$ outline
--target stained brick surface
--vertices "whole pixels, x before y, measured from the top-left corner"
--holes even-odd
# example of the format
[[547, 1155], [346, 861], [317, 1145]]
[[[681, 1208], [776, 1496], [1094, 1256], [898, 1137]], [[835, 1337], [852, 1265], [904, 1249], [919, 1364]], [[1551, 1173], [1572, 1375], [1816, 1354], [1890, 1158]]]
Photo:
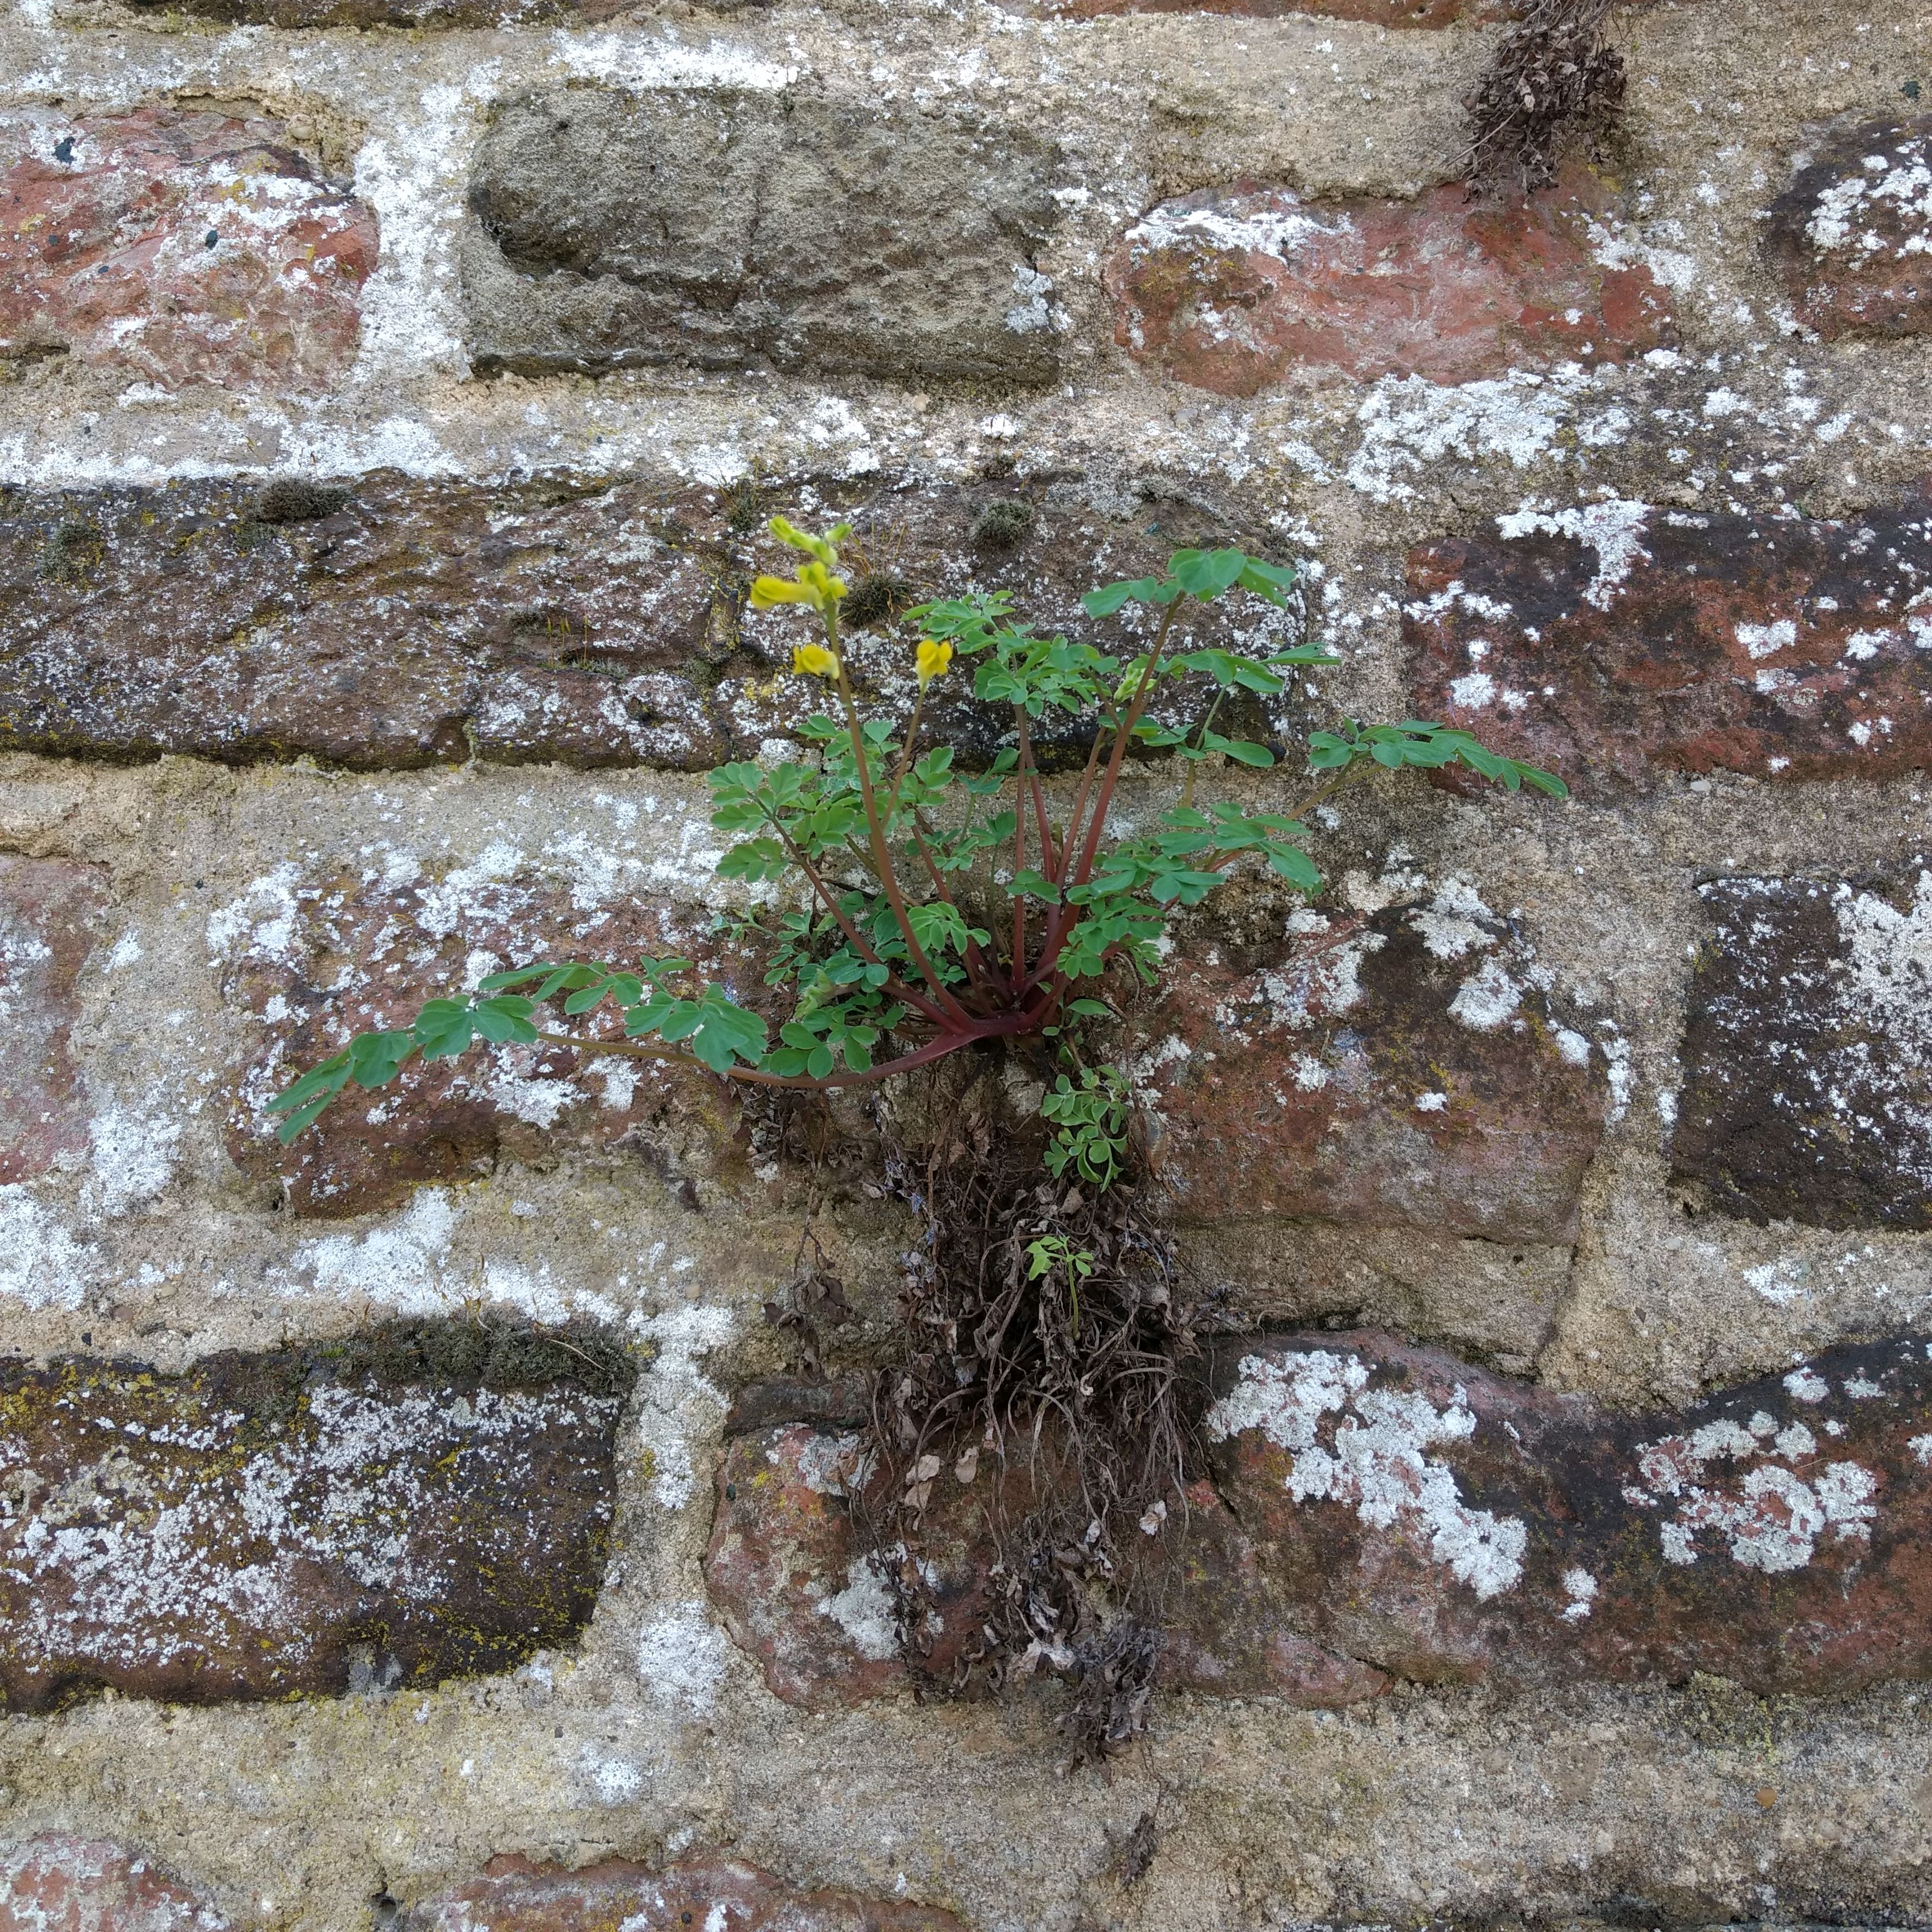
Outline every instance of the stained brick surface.
[[950, 1912], [835, 1891], [796, 1888], [754, 1867], [717, 1858], [683, 1861], [659, 1872], [626, 1860], [607, 1860], [573, 1870], [506, 1854], [490, 1861], [484, 1874], [416, 1905], [401, 1921], [406, 1932], [470, 1932], [478, 1925], [502, 1928], [502, 1932], [597, 1932], [620, 1924], [628, 1932], [679, 1932], [688, 1925], [731, 1932], [958, 1932], [960, 1922]]
[[1272, 955], [1254, 963], [1199, 957], [1174, 962], [1150, 1034], [1143, 1084], [1154, 1110], [1156, 1162], [1184, 1220], [1209, 1225], [1234, 1212], [1512, 1239], [1573, 1239], [1582, 1175], [1602, 1135], [1604, 1055], [1550, 1000], [1548, 980], [1514, 934], [1471, 893], [1450, 888], [1427, 901], [1376, 912], [1301, 913]]
[[506, 1667], [573, 1634], [590, 1616], [614, 1508], [612, 1440], [628, 1381], [620, 1361], [600, 1374], [586, 1353], [510, 1330], [430, 1324], [278, 1355], [214, 1355], [182, 1378], [80, 1360], [0, 1370], [0, 1699], [14, 1708], [43, 1709], [90, 1688], [197, 1703], [340, 1691]]
[[70, 1030], [77, 1016], [76, 980], [97, 938], [108, 893], [103, 872], [94, 866], [0, 854], [0, 1183], [19, 1182], [84, 1156], [88, 1145], [90, 1110], [70, 1052]]
[[226, 1932], [229, 1922], [212, 1904], [188, 1890], [146, 1856], [115, 1843], [49, 1834], [0, 1852], [0, 1932]]
[[1432, 541], [1411, 552], [1405, 623], [1418, 709], [1477, 730], [1490, 743], [1560, 771], [1578, 790], [1592, 790], [1612, 774], [1640, 780], [1654, 772], [1727, 770], [1788, 778], [1888, 776], [1924, 766], [1932, 751], [1932, 518], [1922, 501], [1834, 520], [1660, 509], [1615, 499], [1574, 508], [1526, 512], [1501, 518], [1499, 535]]
[[1682, 1055], [1686, 1075], [1672, 1150], [1676, 1178], [1700, 1185], [1723, 1211], [1756, 1222], [1786, 1221], [1834, 1228], [1932, 1228], [1932, 873], [1916, 860], [1885, 876], [1855, 879], [1745, 878], [1718, 880], [1700, 889], [1714, 926], [1694, 977]]
[[1832, 128], [1802, 155], [1791, 184], [1772, 203], [1764, 244], [1799, 321], [1828, 339], [1849, 333], [1904, 337], [1932, 329], [1932, 115], [1868, 122]]
[[1307, 202], [1288, 188], [1204, 190], [1154, 208], [1130, 230], [1105, 272], [1118, 310], [1117, 340], [1137, 358], [1186, 383], [1241, 397], [1288, 380], [1416, 375], [1455, 384], [1558, 360], [1614, 363], [1674, 339], [1667, 294], [1649, 272], [1600, 250], [1592, 231], [1604, 196], [1585, 176], [1521, 206], [1472, 200], [1460, 186], [1432, 189], [1411, 202], [1360, 199]]
[[325, 181], [274, 122], [149, 106], [122, 116], [8, 116], [0, 127], [0, 356], [29, 358], [70, 354], [86, 365], [172, 389], [192, 382], [304, 391], [325, 388], [346, 373], [359, 342], [361, 288], [376, 268], [380, 242], [374, 211]]

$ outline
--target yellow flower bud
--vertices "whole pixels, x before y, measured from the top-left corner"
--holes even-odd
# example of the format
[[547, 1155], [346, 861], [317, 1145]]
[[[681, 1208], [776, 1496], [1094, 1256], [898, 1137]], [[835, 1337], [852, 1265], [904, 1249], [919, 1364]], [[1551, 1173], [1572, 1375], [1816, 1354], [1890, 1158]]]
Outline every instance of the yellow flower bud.
[[813, 601], [808, 591], [798, 584], [772, 576], [765, 575], [756, 578], [751, 589], [750, 600], [754, 610], [765, 610], [783, 604], [808, 603]]
[[826, 678], [836, 678], [839, 671], [839, 661], [830, 650], [822, 645], [814, 644], [795, 647], [793, 656], [794, 671]]
[[922, 689], [948, 670], [953, 656], [953, 647], [950, 643], [925, 638], [917, 646], [916, 669], [919, 683]]

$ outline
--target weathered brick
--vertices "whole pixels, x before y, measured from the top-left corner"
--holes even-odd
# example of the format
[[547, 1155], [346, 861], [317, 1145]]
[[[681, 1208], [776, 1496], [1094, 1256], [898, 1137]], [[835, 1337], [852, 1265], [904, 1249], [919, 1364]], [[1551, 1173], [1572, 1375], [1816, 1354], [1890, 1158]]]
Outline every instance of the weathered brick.
[[729, 1928], [729, 1932], [959, 1932], [960, 1922], [948, 1911], [828, 1890], [801, 1891], [755, 1868], [716, 1858], [682, 1861], [659, 1872], [626, 1860], [612, 1860], [573, 1870], [505, 1854], [490, 1861], [483, 1874], [414, 1906], [402, 1918], [403, 1932], [467, 1932], [484, 1925], [508, 1932], [598, 1932], [621, 1925], [628, 1932], [683, 1932], [684, 1928]]
[[1286, 380], [1415, 375], [1454, 384], [1558, 360], [1613, 363], [1674, 339], [1667, 295], [1646, 267], [1611, 265], [1592, 232], [1604, 198], [1592, 178], [1580, 174], [1525, 205], [1496, 207], [1454, 185], [1432, 189], [1411, 202], [1358, 198], [1312, 203], [1283, 187], [1202, 190], [1156, 207], [1131, 229], [1102, 272], [1118, 310], [1116, 339], [1133, 355], [1180, 380], [1226, 394], [1246, 396]]
[[[262, 1044], [238, 1072], [226, 1126], [230, 1154], [246, 1172], [280, 1178], [297, 1214], [344, 1216], [400, 1205], [421, 1183], [466, 1178], [504, 1157], [550, 1160], [566, 1152], [617, 1162], [640, 1160], [676, 1177], [743, 1178], [744, 1151], [736, 1100], [723, 1084], [697, 1070], [585, 1057], [568, 1048], [508, 1046], [477, 1051], [459, 1060], [416, 1064], [382, 1094], [350, 1094], [289, 1148], [278, 1145], [262, 1106], [304, 1067], [333, 1053], [352, 1034], [410, 1022], [425, 1000], [458, 992], [484, 972], [551, 958], [689, 957], [754, 1006], [767, 1004], [756, 962], [719, 945], [708, 912], [646, 892], [620, 907], [574, 902], [571, 888], [538, 875], [506, 845], [470, 864], [428, 874], [416, 859], [380, 856], [360, 872], [299, 878], [292, 867], [257, 880], [244, 896], [216, 911], [208, 928], [227, 1002], [264, 1022]], [[625, 861], [613, 850], [608, 862], [621, 879]]]
[[1764, 232], [1766, 248], [1799, 322], [1828, 339], [1854, 332], [1897, 338], [1932, 329], [1932, 115], [1874, 120], [1828, 131], [1808, 154], [1801, 155], [1792, 184], [1773, 201]]
[[756, 363], [815, 373], [1040, 383], [1055, 374], [1056, 310], [1034, 256], [1057, 220], [1052, 146], [1018, 125], [845, 107], [808, 92], [570, 90], [532, 94], [505, 104], [478, 148], [470, 195], [477, 218], [462, 258], [472, 356], [478, 368], [536, 373], [680, 361], [720, 368]]
[[1589, 1678], [1680, 1682], [1700, 1670], [1760, 1691], [1829, 1694], [1932, 1673], [1932, 1627], [1923, 1610], [1932, 1575], [1932, 1368], [1922, 1337], [1838, 1349], [1671, 1416], [1612, 1415], [1587, 1400], [1492, 1376], [1452, 1358], [1366, 1333], [1231, 1340], [1220, 1353], [1207, 1422], [1218, 1484], [1304, 1636], [1411, 1679], [1461, 1682], [1496, 1674], [1516, 1684]]
[[107, 896], [104, 874], [96, 867], [0, 854], [0, 1183], [19, 1182], [82, 1156], [88, 1145], [89, 1112], [69, 1049], [70, 1034], [76, 1013], [76, 981], [96, 938]]
[[1523, 512], [1498, 519], [1501, 538], [1442, 538], [1411, 551], [1404, 628], [1418, 712], [1478, 729], [1496, 747], [1558, 770], [1580, 790], [1612, 773], [1638, 780], [1657, 770], [1730, 770], [1793, 778], [1891, 776], [1932, 760], [1932, 512], [1922, 502], [1832, 521], [1714, 512], [1690, 514], [1613, 500], [1552, 513]]
[[154, 106], [122, 116], [70, 118], [50, 112], [10, 115], [0, 128], [0, 357], [31, 358], [70, 353], [88, 367], [173, 388], [194, 382], [298, 392], [325, 388], [346, 373], [359, 341], [361, 289], [377, 264], [377, 221], [370, 208], [331, 185], [290, 143], [280, 123]]
[[0, 1932], [226, 1932], [229, 1922], [213, 1906], [158, 1870], [148, 1858], [116, 1844], [48, 1834], [0, 1853]]
[[1549, 995], [1550, 975], [1468, 889], [1451, 885], [1430, 900], [1369, 913], [1300, 914], [1279, 952], [1253, 964], [1222, 963], [1214, 955], [1172, 962], [1140, 1076], [1150, 1106], [1156, 1167], [1186, 1224], [1268, 1215], [1504, 1240], [1574, 1240], [1582, 1178], [1603, 1132], [1605, 1066], [1602, 1052], [1563, 1018]]
[[[307, 755], [356, 767], [393, 769], [470, 758], [703, 770], [784, 736], [826, 702], [822, 686], [788, 669], [799, 619], [746, 610], [751, 576], [782, 561], [762, 523], [771, 511], [853, 520], [848, 655], [868, 712], [906, 714], [914, 692], [909, 640], [888, 619], [918, 601], [976, 585], [1015, 592], [1028, 619], [1126, 647], [1134, 614], [1096, 626], [1077, 602], [1097, 581], [1156, 568], [1182, 544], [1236, 542], [1266, 554], [1270, 539], [1214, 510], [1160, 500], [1118, 521], [1012, 482], [958, 486], [889, 481], [724, 493], [632, 480], [480, 486], [423, 482], [377, 472], [346, 485], [226, 482], [0, 497], [0, 624], [18, 647], [0, 658], [0, 747], [121, 759], [179, 752], [239, 763]], [[974, 705], [962, 676], [934, 688], [930, 727], [982, 760], [1010, 728], [1010, 712]], [[1258, 631], [1256, 606], [1210, 614], [1197, 641], [1287, 636], [1282, 625]], [[1276, 736], [1300, 712], [1292, 702], [1236, 722]], [[981, 520], [1000, 503], [1026, 512], [995, 545]], [[1048, 734], [1084, 755], [1084, 741], [1070, 722]]]
[[1388, 28], [1437, 28], [1463, 20], [1482, 20], [1501, 17], [1516, 10], [1505, 0], [1040, 0], [1043, 11], [1078, 19], [1137, 13], [1204, 14], [1250, 19], [1275, 19], [1299, 15], [1360, 22]]
[[214, 1354], [182, 1376], [74, 1358], [41, 1369], [0, 1365], [0, 1700], [14, 1708], [44, 1709], [88, 1688], [194, 1702], [280, 1697], [505, 1669], [578, 1631], [595, 1604], [614, 1505], [614, 1437], [633, 1372], [620, 1352], [578, 1337], [564, 1347], [531, 1330], [427, 1324], [270, 1354]]
[[[734, 1436], [718, 1469], [718, 1510], [705, 1568], [711, 1598], [737, 1642], [760, 1662], [773, 1694], [788, 1702], [817, 1709], [854, 1705], [909, 1684], [888, 1586], [864, 1553], [852, 1521], [848, 1490], [861, 1484], [862, 1444], [856, 1434], [804, 1421]], [[1292, 1630], [1247, 1541], [1210, 1485], [1196, 1484], [1138, 1559], [1154, 1574], [1147, 1594], [1161, 1604], [1165, 1624], [1160, 1672], [1165, 1683], [1224, 1696], [1280, 1696], [1304, 1706], [1338, 1707], [1377, 1694], [1386, 1683], [1381, 1674], [1308, 1642]], [[978, 1642], [998, 1556], [994, 1490], [1004, 1520], [1018, 1521], [1033, 1495], [1029, 1472], [981, 1456], [970, 1484], [943, 1474], [922, 1528], [919, 1556], [931, 1596], [919, 1633], [922, 1670], [944, 1682]]]
[[1721, 1210], [1761, 1223], [1778, 1220], [1831, 1228], [1932, 1228], [1932, 872], [1916, 860], [1885, 879], [1742, 878], [1720, 880], [1700, 888], [1715, 928], [1697, 960], [1681, 1056], [1686, 1074], [1672, 1143], [1674, 1178], [1701, 1186]]

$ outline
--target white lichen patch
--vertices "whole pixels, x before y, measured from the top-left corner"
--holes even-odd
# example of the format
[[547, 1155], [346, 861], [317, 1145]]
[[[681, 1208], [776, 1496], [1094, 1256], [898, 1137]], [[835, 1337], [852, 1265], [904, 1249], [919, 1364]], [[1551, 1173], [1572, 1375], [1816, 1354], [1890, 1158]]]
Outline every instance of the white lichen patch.
[[703, 1715], [713, 1708], [727, 1670], [730, 1652], [728, 1641], [701, 1600], [684, 1601], [646, 1624], [639, 1639], [638, 1656], [638, 1673], [654, 1697]]
[[1599, 560], [1597, 574], [1584, 593], [1586, 601], [1600, 610], [1609, 610], [1617, 592], [1636, 564], [1652, 559], [1642, 540], [1652, 509], [1643, 502], [1613, 498], [1589, 506], [1555, 512], [1531, 507], [1497, 518], [1498, 532], [1507, 540], [1538, 532], [1562, 536], [1594, 548]]
[[[1370, 1372], [1358, 1358], [1318, 1352], [1244, 1358], [1234, 1387], [1210, 1408], [1204, 1421], [1209, 1436], [1217, 1442], [1253, 1430], [1290, 1454], [1286, 1486], [1296, 1502], [1328, 1501], [1352, 1507], [1362, 1522], [1378, 1530], [1398, 1528], [1484, 1600], [1514, 1589], [1520, 1581], [1528, 1531], [1522, 1520], [1467, 1507], [1449, 1465], [1425, 1453], [1435, 1444], [1468, 1440], [1478, 1425], [1461, 1389], [1439, 1410], [1424, 1395], [1370, 1386]], [[1324, 1420], [1331, 1414], [1341, 1418], [1322, 1441]]]
[[691, 1502], [698, 1487], [694, 1446], [699, 1440], [715, 1432], [725, 1412], [725, 1397], [698, 1366], [699, 1358], [726, 1345], [735, 1331], [736, 1316], [730, 1308], [693, 1304], [633, 1322], [632, 1327], [658, 1346], [656, 1360], [640, 1380], [635, 1432], [639, 1453], [650, 1458], [649, 1496], [662, 1509], [680, 1511]]
[[95, 1270], [94, 1251], [77, 1240], [50, 1206], [24, 1184], [0, 1184], [0, 1296], [32, 1310], [48, 1309], [72, 1311], [82, 1306]]
[[812, 1586], [810, 1592], [816, 1612], [835, 1622], [861, 1657], [869, 1662], [887, 1662], [900, 1654], [894, 1600], [876, 1565], [863, 1555], [850, 1560], [844, 1588], [830, 1593]]
[[245, 1658], [244, 1671], [271, 1654], [278, 1669], [298, 1671], [334, 1624], [333, 1576], [401, 1604], [433, 1605], [472, 1586], [475, 1556], [450, 1529], [452, 1507], [484, 1468], [504, 1496], [536, 1491], [544, 1439], [581, 1436], [590, 1454], [612, 1427], [621, 1402], [567, 1390], [446, 1394], [412, 1388], [380, 1394], [325, 1383], [305, 1390], [303, 1413], [270, 1439], [242, 1408], [208, 1405], [179, 1422], [116, 1424], [109, 1399], [70, 1398], [72, 1442], [0, 1441], [0, 1495], [14, 1498], [0, 1519], [0, 1546], [10, 1580], [22, 1585], [4, 1642], [17, 1667], [160, 1669], [208, 1655]]
[[1659, 1522], [1660, 1544], [1667, 1561], [1683, 1566], [1698, 1561], [1698, 1533], [1708, 1531], [1720, 1538], [1735, 1562], [1769, 1574], [1798, 1570], [1809, 1564], [1828, 1531], [1835, 1542], [1870, 1540], [1879, 1481], [1874, 1472], [1855, 1462], [1837, 1461], [1799, 1473], [1795, 1465], [1813, 1465], [1818, 1452], [1816, 1438], [1806, 1425], [1795, 1420], [1780, 1428], [1775, 1418], [1760, 1411], [1747, 1426], [1724, 1418], [1640, 1447], [1636, 1457], [1641, 1484], [1625, 1486], [1626, 1498], [1645, 1507], [1674, 1502], [1675, 1511]]

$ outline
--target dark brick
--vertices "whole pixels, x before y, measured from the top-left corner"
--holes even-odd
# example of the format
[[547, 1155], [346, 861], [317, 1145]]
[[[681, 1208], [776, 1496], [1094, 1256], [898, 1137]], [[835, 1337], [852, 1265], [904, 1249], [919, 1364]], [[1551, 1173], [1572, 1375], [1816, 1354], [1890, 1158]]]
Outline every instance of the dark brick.
[[[1095, 626], [1077, 602], [1095, 583], [1160, 568], [1176, 547], [1234, 542], [1265, 554], [1270, 542], [1233, 515], [1163, 495], [1118, 520], [1011, 482], [962, 487], [890, 481], [721, 492], [633, 481], [482, 486], [422, 482], [380, 472], [345, 485], [224, 482], [0, 498], [0, 748], [125, 759], [182, 753], [238, 763], [308, 756], [354, 767], [389, 769], [484, 759], [704, 770], [788, 734], [826, 702], [823, 686], [789, 672], [797, 616], [749, 614], [744, 602], [754, 572], [783, 564], [762, 523], [771, 512], [855, 521], [848, 655], [869, 711], [905, 716], [913, 700], [912, 644], [896, 614], [969, 585], [1013, 590], [1029, 620], [1130, 648], [1132, 615]], [[1010, 712], [975, 706], [958, 675], [934, 688], [930, 727], [981, 762], [1011, 728]], [[1010, 502], [1033, 512], [1011, 547], [992, 553], [971, 537], [988, 508]], [[1259, 640], [1253, 607], [1210, 614], [1198, 641]], [[1301, 714], [1292, 702], [1234, 720], [1258, 735], [1283, 737]], [[1080, 730], [1062, 724], [1050, 754], [1084, 755]]]
[[1764, 231], [1765, 246], [1799, 321], [1828, 340], [1851, 332], [1894, 338], [1924, 333], [1932, 323], [1932, 115], [1874, 120], [1828, 131], [1800, 161], [1790, 185], [1773, 202]]
[[684, 1932], [684, 1928], [730, 1928], [730, 1932], [961, 1932], [960, 1922], [947, 1911], [826, 1890], [800, 1891], [754, 1868], [714, 1857], [685, 1861], [659, 1871], [622, 1859], [570, 1870], [505, 1854], [491, 1860], [482, 1875], [412, 1906], [402, 1920], [403, 1932], [470, 1932], [479, 1925], [503, 1928], [503, 1932], [605, 1932], [620, 1925], [627, 1932]]
[[93, 1688], [195, 1703], [322, 1694], [511, 1668], [538, 1648], [568, 1641], [588, 1620], [601, 1583], [614, 1504], [614, 1437], [634, 1371], [622, 1353], [582, 1336], [566, 1348], [536, 1332], [426, 1323], [276, 1354], [212, 1355], [181, 1376], [74, 1358], [42, 1369], [0, 1364], [0, 1698], [10, 1708], [42, 1710]]
[[1762, 1224], [1775, 1220], [1832, 1228], [1932, 1228], [1932, 872], [1916, 860], [1886, 879], [1724, 879], [1700, 889], [1715, 928], [1697, 959], [1681, 1057], [1687, 1073], [1671, 1151], [1674, 1178], [1702, 1189], [1718, 1209]]

